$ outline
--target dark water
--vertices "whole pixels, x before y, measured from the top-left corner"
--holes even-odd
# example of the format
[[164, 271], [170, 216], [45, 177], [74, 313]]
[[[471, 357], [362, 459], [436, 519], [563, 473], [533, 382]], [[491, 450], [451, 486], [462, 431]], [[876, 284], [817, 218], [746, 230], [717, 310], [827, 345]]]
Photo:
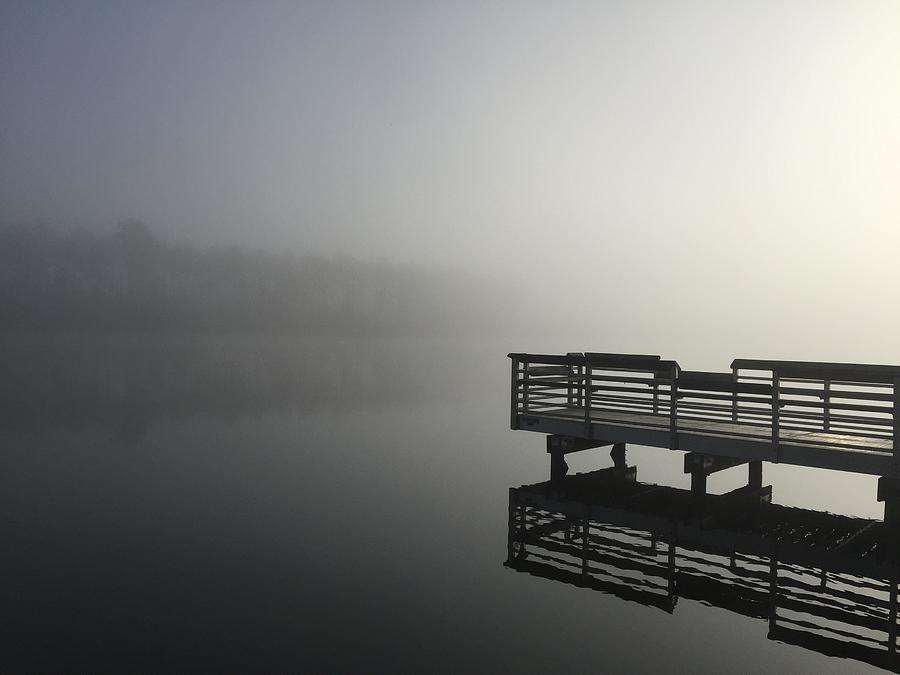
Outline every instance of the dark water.
[[[209, 339], [134, 336], [62, 338], [3, 337], [0, 389], [2, 583], [0, 668], [3, 672], [118, 671], [431, 672], [435, 671], [522, 672], [868, 672], [874, 667], [767, 639], [766, 622], [695, 601], [682, 600], [671, 614], [607, 594], [509, 570], [506, 562], [509, 487], [546, 480], [549, 467], [541, 436], [508, 430], [508, 364], [504, 353], [523, 344], [412, 340], [372, 341], [232, 337]], [[782, 503], [871, 517], [879, 515], [874, 479], [768, 466], [765, 477]], [[627, 456], [645, 481], [687, 486], [680, 453], [634, 447]], [[571, 460], [573, 472], [609, 466], [609, 456], [598, 449]], [[723, 474], [710, 483], [712, 491], [731, 489], [745, 478]]]

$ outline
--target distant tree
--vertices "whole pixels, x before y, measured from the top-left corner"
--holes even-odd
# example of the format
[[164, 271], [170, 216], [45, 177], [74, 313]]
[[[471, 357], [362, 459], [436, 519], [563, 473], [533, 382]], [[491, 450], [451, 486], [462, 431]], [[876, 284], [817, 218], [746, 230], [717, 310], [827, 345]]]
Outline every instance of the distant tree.
[[441, 333], [454, 330], [485, 330], [500, 303], [493, 304], [498, 295], [469, 280], [409, 265], [362, 261], [352, 257], [328, 258], [246, 251], [237, 247], [196, 249], [186, 244], [173, 245], [158, 239], [146, 223], [135, 218], [122, 221], [104, 235], [75, 231], [63, 235], [42, 224], [0, 227], [0, 321], [5, 328], [202, 330], [285, 331], [305, 333], [384, 334]]

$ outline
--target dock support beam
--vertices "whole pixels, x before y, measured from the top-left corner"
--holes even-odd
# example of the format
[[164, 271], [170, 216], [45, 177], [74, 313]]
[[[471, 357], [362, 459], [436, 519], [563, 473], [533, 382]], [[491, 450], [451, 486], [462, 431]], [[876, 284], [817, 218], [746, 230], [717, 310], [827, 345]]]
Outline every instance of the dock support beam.
[[749, 466], [748, 477], [748, 487], [757, 489], [762, 488], [762, 461], [752, 461], [747, 465]]
[[622, 469], [626, 468], [626, 447], [624, 443], [613, 444], [610, 454], [616, 468]]
[[614, 444], [610, 441], [587, 439], [558, 435], [547, 435], [547, 452], [551, 454], [555, 452], [565, 454], [612, 445]]
[[691, 492], [693, 497], [699, 499], [703, 498], [706, 495], [707, 479], [708, 474], [698, 470], [691, 472]]
[[884, 521], [886, 526], [900, 531], [900, 479], [883, 476], [879, 478], [877, 490], [877, 500], [885, 503], [884, 514]]
[[693, 452], [689, 452], [684, 457], [684, 473], [690, 473], [699, 472], [707, 475], [743, 464], [747, 463], [747, 460], [731, 457], [713, 455]]
[[552, 483], [559, 483], [564, 479], [568, 472], [568, 465], [565, 460], [564, 453], [560, 451], [555, 451], [550, 453], [551, 458], [550, 469], [550, 479]]
[[[691, 473], [691, 490], [694, 497], [703, 497], [706, 493], [707, 479], [710, 474], [740, 465], [748, 462], [741, 459], [693, 452], [688, 452], [684, 458], [684, 473]], [[762, 478], [761, 461], [749, 462], [749, 465], [748, 487], [762, 488]]]
[[590, 449], [613, 445], [611, 455], [617, 467], [624, 467], [625, 443], [614, 444], [610, 441], [587, 439], [558, 435], [547, 435], [547, 452], [551, 457], [551, 481], [558, 482], [567, 476], [568, 466], [565, 460], [565, 455]]

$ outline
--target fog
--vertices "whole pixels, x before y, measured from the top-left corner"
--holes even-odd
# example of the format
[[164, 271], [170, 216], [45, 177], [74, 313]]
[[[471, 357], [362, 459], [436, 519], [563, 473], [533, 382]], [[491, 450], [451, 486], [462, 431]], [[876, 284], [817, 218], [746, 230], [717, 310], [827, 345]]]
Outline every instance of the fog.
[[6, 2], [0, 10], [0, 220], [103, 230], [126, 218], [141, 218], [169, 240], [418, 263], [491, 274], [519, 288], [523, 304], [539, 313], [552, 306], [567, 316], [576, 341], [609, 342], [628, 352], [659, 344], [685, 349], [701, 335], [729, 350], [817, 358], [900, 361], [894, 354], [900, 323], [888, 310], [899, 284], [900, 150], [900, 8], [894, 3], [489, 3], [478, 7], [453, 3], [156, 3], [146, 4]]
[[287, 251], [279, 255], [234, 247], [199, 248], [162, 241], [145, 223], [134, 219], [121, 222], [109, 232], [95, 234], [82, 230], [66, 233], [38, 225], [0, 227], [0, 322], [6, 329], [52, 331], [138, 331], [161, 332], [393, 336], [483, 335], [514, 329], [520, 321], [512, 310], [496, 313], [498, 306], [509, 305], [510, 288], [467, 273], [430, 270], [421, 266], [339, 257], [296, 256]]
[[[733, 357], [900, 364], [900, 2], [884, 1], [358, 2], [137, 2], [0, 1], [0, 474], [1, 672], [662, 672], [866, 672], [882, 663], [900, 673], [896, 652], [896, 535], [900, 498], [891, 368], [858, 369], [872, 390], [839, 381], [849, 370], [821, 368], [805, 391], [772, 370], [768, 385], [694, 373], [670, 381], [654, 359], [532, 357], [511, 382], [508, 352], [659, 354], [689, 370], [727, 371]], [[623, 487], [598, 476], [632, 481], [621, 502], [663, 516], [618, 558], [632, 571], [602, 593], [581, 582], [611, 559], [583, 551], [613, 535], [619, 520], [590, 523], [586, 486]], [[517, 485], [536, 498], [573, 484], [557, 522], [531, 529], [511, 499]], [[696, 509], [699, 530], [718, 533], [718, 566], [694, 570], [676, 541]], [[745, 586], [747, 557], [707, 499], [765, 523]], [[838, 579], [843, 600], [884, 596], [865, 611], [781, 603], [795, 590], [832, 592]], [[513, 574], [508, 566], [536, 569], [540, 554], [524, 534], [541, 535], [571, 558], [565, 573]], [[575, 434], [568, 478], [555, 452], [549, 484], [546, 434]], [[784, 639], [816, 624], [817, 617], [850, 619], [831, 641]], [[782, 583], [795, 544], [815, 578]], [[716, 475], [685, 474], [685, 448], [706, 454]], [[864, 659], [840, 645], [886, 627]], [[618, 359], [640, 371], [620, 381], [591, 367]], [[863, 585], [849, 577], [874, 560], [895, 566]], [[596, 429], [629, 435], [612, 460]], [[642, 568], [665, 593], [644, 606]], [[787, 633], [773, 628], [793, 606], [801, 617]], [[654, 501], [660, 493], [691, 506], [683, 514]], [[863, 548], [872, 532], [888, 534], [888, 547]]]

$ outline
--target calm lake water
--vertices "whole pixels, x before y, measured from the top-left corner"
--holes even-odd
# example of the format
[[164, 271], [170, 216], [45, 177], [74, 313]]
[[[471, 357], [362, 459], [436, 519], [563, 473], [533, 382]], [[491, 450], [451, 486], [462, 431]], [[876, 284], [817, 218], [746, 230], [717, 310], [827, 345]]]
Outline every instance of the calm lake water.
[[[534, 349], [522, 341], [354, 340], [231, 337], [211, 339], [135, 336], [54, 338], [7, 336], [2, 339], [0, 391], [2, 580], [2, 672], [116, 671], [441, 672], [878, 672], [873, 667], [767, 639], [766, 622], [686, 599], [670, 614], [598, 592], [506, 569], [509, 487], [546, 480], [549, 464], [541, 436], [508, 429], [509, 350]], [[868, 517], [881, 517], [874, 478], [765, 465], [764, 481], [773, 485], [775, 502]], [[627, 452], [642, 481], [688, 487], [680, 453], [636, 447]], [[571, 471], [586, 471], [611, 465], [607, 451], [595, 450], [570, 458]], [[746, 480], [745, 469], [732, 469], [710, 479], [711, 492], [730, 490]]]

